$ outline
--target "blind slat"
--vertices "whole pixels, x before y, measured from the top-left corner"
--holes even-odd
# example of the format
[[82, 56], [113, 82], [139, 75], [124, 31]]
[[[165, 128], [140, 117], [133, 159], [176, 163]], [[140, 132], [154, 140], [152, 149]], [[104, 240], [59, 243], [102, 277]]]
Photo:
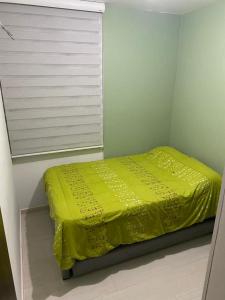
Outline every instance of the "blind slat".
[[40, 87], [47, 86], [49, 87], [54, 86], [52, 87], [59, 86], [101, 86], [101, 77], [98, 75], [95, 75], [91, 76], [60, 76], [54, 77], [56, 76], [48, 77], [17, 77], [11, 76], [13, 77], [2, 77], [1, 82], [3, 87], [33, 87], [37, 86]]
[[101, 114], [101, 107], [99, 106], [89, 106], [85, 107], [65, 107], [55, 108], [31, 109], [8, 110], [8, 120], [20, 120], [40, 118], [40, 116], [43, 118], [59, 117], [66, 116], [71, 116], [88, 115], [92, 115]]
[[98, 54], [102, 51], [101, 50], [99, 45], [85, 43], [79, 44], [68, 42], [57, 43], [50, 41], [39, 41], [31, 40], [27, 41], [13, 40], [7, 39], [9, 40], [3, 39], [5, 40], [0, 40], [0, 51], [11, 52], [24, 52], [41, 53], [39, 52], [46, 53], [62, 53], [83, 54], [87, 54], [89, 53], [94, 54]]
[[[65, 54], [48, 54], [44, 53], [38, 54], [37, 53], [29, 55], [22, 53], [10, 53], [8, 54], [0, 55], [0, 63], [6, 64], [31, 64], [48, 65], [50, 64], [57, 65], [100, 65], [101, 63], [101, 57], [98, 55], [71, 55], [69, 56]], [[25, 66], [28, 67], [30, 66]]]
[[[18, 28], [15, 26], [10, 26], [10, 31], [15, 39], [16, 40], [27, 40], [44, 41], [67, 42], [91, 43], [96, 44], [100, 44], [101, 42], [101, 37], [99, 33], [93, 32], [87, 32], [79, 31], [81, 32], [72, 31], [48, 30], [42, 31], [44, 30], [36, 29]], [[0, 33], [0, 38], [3, 39], [8, 39], [8, 34], [7, 36], [6, 32], [1, 30]]]
[[60, 145], [69, 145], [73, 143], [73, 142], [82, 143], [80, 142], [94, 141], [98, 140], [100, 143], [101, 141], [99, 134], [88, 134], [82, 135], [84, 134], [81, 135], [77, 135], [61, 136], [59, 140], [59, 136], [57, 137], [48, 137], [33, 139], [14, 141], [11, 142], [11, 146], [16, 150], [29, 148], [44, 147], [58, 145], [60, 140]]
[[71, 29], [83, 31], [89, 31], [100, 32], [100, 24], [99, 20], [87, 19], [84, 20], [80, 19], [65, 18], [61, 17], [49, 16], [38, 15], [38, 16], [30, 14], [29, 15], [25, 15], [13, 13], [4, 13], [0, 11], [0, 19], [2, 23], [6, 26], [21, 26], [30, 28], [31, 26], [35, 28], [54, 29], [58, 29], [71, 30]]
[[13, 141], [20, 140], [36, 138], [47, 137], [54, 137], [72, 135], [90, 134], [94, 133], [97, 134], [101, 129], [101, 125], [99, 124], [93, 124], [89, 125], [69, 126], [64, 127], [37, 129], [20, 130], [12, 131], [10, 132], [10, 136]]
[[65, 9], [41, 7], [36, 6], [34, 10], [33, 6], [26, 5], [22, 5], [14, 4], [15, 5], [5, 3], [1, 3], [1, 11], [4, 12], [12, 13], [16, 13], [24, 15], [24, 14], [52, 16], [65, 17], [69, 18], [90, 19], [99, 19], [99, 13], [82, 11], [81, 15], [80, 11]]
[[101, 124], [102, 122], [102, 118], [100, 114], [98, 115], [88, 115], [76, 116], [76, 118], [69, 116], [49, 118], [38, 118], [34, 119], [18, 120], [9, 120], [8, 122], [8, 126], [9, 130], [33, 129], [41, 128], [58, 127], [64, 126], [81, 125], [85, 125], [98, 123]]
[[19, 99], [21, 100], [15, 99], [5, 99], [6, 104], [5, 108], [9, 110], [12, 109], [20, 109], [33, 108], [58, 107], [85, 106], [101, 105], [101, 99], [97, 96], [93, 96], [89, 97], [85, 96], [86, 97], [60, 97], [54, 98], [56, 97], [46, 98], [33, 98]]
[[93, 147], [97, 148], [102, 147], [102, 141], [98, 139], [97, 140], [93, 140], [89, 141], [75, 143], [75, 142], [69, 144], [65, 144], [61, 145], [61, 144], [50, 146], [45, 146], [32, 148], [26, 147], [28, 148], [14, 149], [13, 150], [13, 156], [22, 155], [20, 156], [27, 155], [31, 155], [37, 153], [43, 153], [47, 152], [47, 153], [52, 151], [54, 152], [61, 151], [65, 150], [78, 149]]
[[57, 65], [53, 65], [50, 67], [47, 65], [29, 65], [29, 66], [21, 64], [12, 65], [10, 64], [3, 64], [5, 65], [0, 68], [0, 76], [10, 76], [8, 75], [15, 76], [15, 75], [22, 76], [29, 76], [27, 75], [36, 76], [42, 75], [44, 76], [51, 75], [49, 76], [56, 75], [89, 75], [100, 75], [101, 73], [101, 67], [81, 66]]
[[22, 88], [19, 87], [15, 88], [5, 88], [4, 91], [4, 98], [15, 98], [46, 97], [51, 97], [82, 96], [100, 96], [101, 94], [101, 89], [100, 87], [94, 88], [96, 87], [20, 87]]

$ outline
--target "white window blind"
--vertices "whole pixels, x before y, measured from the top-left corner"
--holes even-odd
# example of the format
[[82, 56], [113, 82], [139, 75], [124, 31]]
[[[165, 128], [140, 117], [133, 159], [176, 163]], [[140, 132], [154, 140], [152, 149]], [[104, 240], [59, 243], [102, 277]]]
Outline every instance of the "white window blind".
[[30, 154], [90, 147], [102, 147], [103, 141], [102, 118], [102, 13], [52, 8], [24, 5], [0, 3], [0, 21], [12, 35], [14, 40], [3, 30], [0, 30], [0, 77], [12, 156], [17, 156]]

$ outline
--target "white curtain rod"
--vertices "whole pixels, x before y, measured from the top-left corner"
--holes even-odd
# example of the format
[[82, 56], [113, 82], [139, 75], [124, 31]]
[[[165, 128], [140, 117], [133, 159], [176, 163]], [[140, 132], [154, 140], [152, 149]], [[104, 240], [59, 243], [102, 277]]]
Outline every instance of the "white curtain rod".
[[19, 4], [47, 7], [56, 8], [79, 10], [85, 11], [98, 12], [103, 13], [105, 10], [105, 4], [103, 3], [92, 2], [88, 1], [72, 0], [0, 0], [0, 3]]

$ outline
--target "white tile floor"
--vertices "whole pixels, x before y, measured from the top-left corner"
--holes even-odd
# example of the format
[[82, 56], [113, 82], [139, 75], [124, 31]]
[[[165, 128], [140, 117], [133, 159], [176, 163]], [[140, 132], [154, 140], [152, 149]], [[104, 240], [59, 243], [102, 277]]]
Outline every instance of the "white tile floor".
[[52, 242], [53, 234], [47, 209], [43, 209], [22, 215], [22, 244], [23, 260], [24, 300], [42, 300], [46, 299], [81, 300], [192, 300], [201, 300], [203, 286], [210, 246], [210, 236], [208, 236], [195, 240], [152, 254], [129, 261], [122, 264], [74, 279], [63, 282], [61, 279], [60, 273], [52, 254]]

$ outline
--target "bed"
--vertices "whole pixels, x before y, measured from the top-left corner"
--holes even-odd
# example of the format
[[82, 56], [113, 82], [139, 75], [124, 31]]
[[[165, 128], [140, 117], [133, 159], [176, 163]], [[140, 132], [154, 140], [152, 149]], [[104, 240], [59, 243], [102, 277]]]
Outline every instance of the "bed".
[[[70, 277], [73, 269], [76, 274], [76, 265], [79, 270], [82, 261], [88, 271], [98, 268], [103, 265], [111, 264], [113, 260], [117, 262], [127, 258], [132, 244], [131, 257], [137, 256], [138, 248], [141, 254], [145, 254], [149, 245], [161, 244], [161, 247], [182, 240], [186, 240], [185, 236], [191, 236], [195, 237], [195, 233], [203, 234], [212, 231], [213, 225], [211, 218], [215, 216], [221, 184], [221, 178], [219, 174], [200, 162], [170, 147], [160, 147], [143, 154], [135, 155], [84, 163], [77, 163], [57, 166], [47, 170], [44, 175], [45, 189], [47, 194], [51, 217], [55, 223], [54, 246], [54, 255], [65, 277]], [[92, 262], [92, 267], [87, 267], [87, 262]]]

